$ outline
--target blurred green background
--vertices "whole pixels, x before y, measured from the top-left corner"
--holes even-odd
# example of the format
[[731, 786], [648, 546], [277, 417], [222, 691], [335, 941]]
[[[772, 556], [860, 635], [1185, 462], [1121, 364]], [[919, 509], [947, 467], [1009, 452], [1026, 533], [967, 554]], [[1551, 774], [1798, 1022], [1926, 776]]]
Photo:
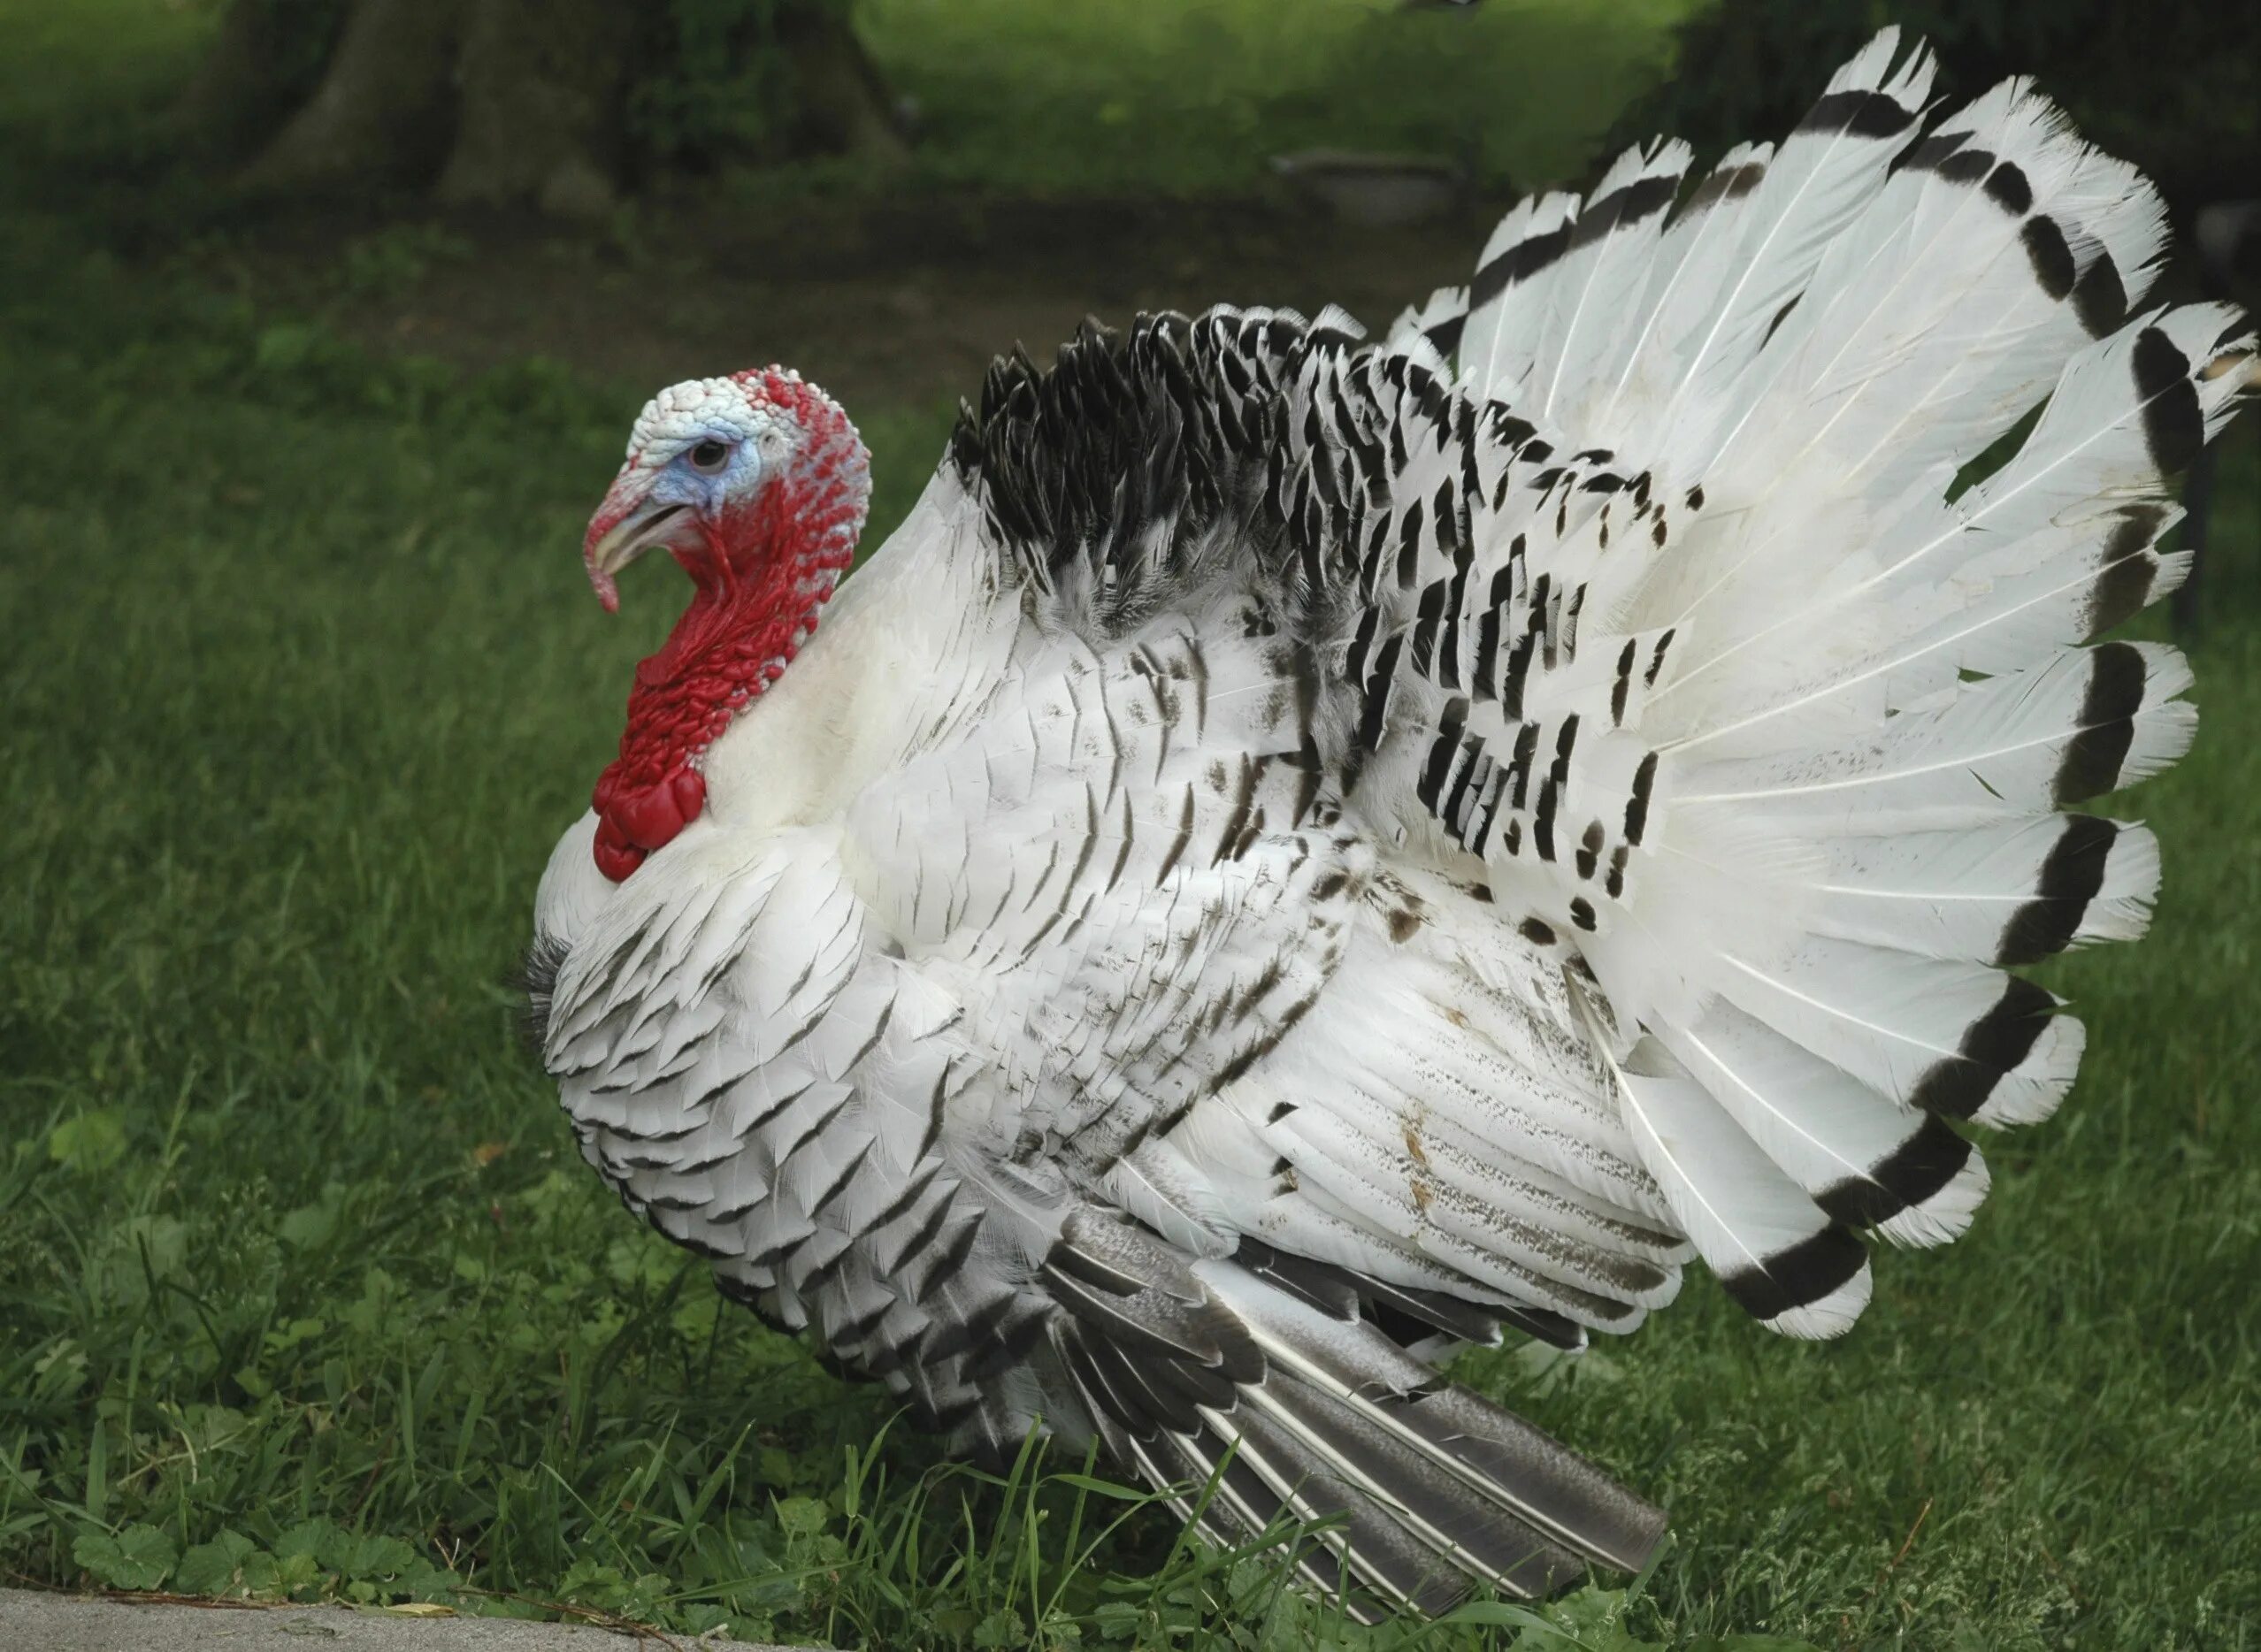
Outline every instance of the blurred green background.
[[875, 544], [925, 483], [954, 405], [995, 350], [1161, 304], [1342, 302], [1371, 326], [1469, 267], [1515, 193], [1590, 181], [1616, 141], [1668, 128], [1709, 149], [1782, 131], [1874, 27], [1900, 19], [1932, 34], [1958, 96], [2022, 70], [2165, 187], [2181, 240], [2168, 290], [2251, 298], [2250, 248], [2192, 253], [2208, 210], [2258, 191], [2256, 22], [2211, 5], [1323, 0], [0, 0], [0, 1583], [449, 1606], [864, 1647], [1149, 1647], [2234, 1648], [2261, 1644], [2261, 1127], [2250, 1101], [2261, 898], [2261, 447], [2250, 417], [2220, 444], [2204, 578], [2184, 623], [2206, 722], [2191, 759], [2115, 811], [2150, 817], [2169, 860], [2157, 934], [2048, 972], [2089, 1020], [2092, 1052], [2075, 1098], [2050, 1126], [1987, 1143], [1997, 1189], [1971, 1236], [1943, 1254], [1879, 1258], [1877, 1301], [1851, 1338], [1825, 1348], [1772, 1339], [1701, 1281], [1643, 1335], [1567, 1363], [1503, 1350], [1456, 1370], [1672, 1505], [1676, 1541], [1652, 1575], [1530, 1614], [1481, 1604], [1445, 1626], [1360, 1629], [1285, 1589], [1273, 1558], [1207, 1553], [1085, 1464], [1034, 1456], [1003, 1480], [946, 1465], [881, 1403], [718, 1302], [701, 1267], [644, 1233], [579, 1166], [547, 1084], [513, 1041], [510, 972], [542, 860], [614, 746], [630, 666], [664, 633], [676, 591], [640, 570], [615, 622], [588, 602], [576, 550], [636, 407], [662, 383], [781, 359], [840, 394], [876, 452]]

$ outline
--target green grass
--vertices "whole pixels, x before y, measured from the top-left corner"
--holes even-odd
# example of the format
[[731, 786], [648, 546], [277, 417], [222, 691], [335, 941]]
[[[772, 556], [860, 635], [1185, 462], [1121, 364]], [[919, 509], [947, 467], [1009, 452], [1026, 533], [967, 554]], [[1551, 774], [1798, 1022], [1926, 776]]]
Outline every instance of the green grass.
[[1398, 0], [860, 0], [858, 23], [891, 81], [919, 101], [924, 131], [922, 168], [939, 179], [992, 188], [1079, 192], [1149, 188], [1245, 190], [1266, 179], [1270, 156], [1312, 146], [1415, 151], [1461, 160], [1487, 182], [1530, 188], [1577, 176], [1621, 110], [1665, 73], [1670, 27], [1694, 8], [1694, 0], [1498, 0], [1475, 9], [1406, 11]]
[[[546, 1083], [515, 1044], [507, 985], [541, 860], [610, 751], [630, 663], [662, 634], [678, 593], [662, 571], [632, 580], [617, 622], [589, 601], [575, 547], [642, 390], [592, 386], [540, 364], [471, 383], [428, 364], [367, 361], [309, 326], [119, 265], [56, 220], [14, 211], [0, 226], [0, 1579], [585, 1613], [873, 1646], [1454, 1646], [1516, 1634], [1510, 1614], [1360, 1633], [1280, 1588], [1274, 1562], [1206, 1553], [1076, 1462], [1028, 1462], [1005, 1480], [947, 1465], [882, 1403], [719, 1302], [700, 1267], [645, 1234], [581, 1167]], [[2076, 1095], [2051, 1124], [1989, 1143], [1997, 1189], [1972, 1235], [1943, 1253], [1880, 1258], [1876, 1302], [1852, 1337], [1822, 1349], [1767, 1336], [1703, 1281], [1641, 1335], [1566, 1365], [1510, 1352], [1467, 1358], [1458, 1374], [1605, 1460], [1675, 1509], [1676, 1544], [1632, 1598], [1590, 1591], [1564, 1610], [1583, 1646], [1711, 1646], [1738, 1632], [1836, 1647], [2229, 1648], [2261, 1645], [2261, 1122], [2245, 1093], [2261, 1051], [2254, 972], [2261, 922], [2261, 616], [2249, 565], [2195, 653], [2206, 720], [2192, 758], [2127, 805], [2158, 829], [2169, 865], [2156, 936], [2050, 972], [2089, 1021], [2092, 1050]], [[881, 527], [908, 505], [939, 448], [940, 409], [856, 408], [878, 455]], [[2225, 466], [2215, 543], [2227, 562], [2261, 544], [2261, 453], [2250, 424]]]

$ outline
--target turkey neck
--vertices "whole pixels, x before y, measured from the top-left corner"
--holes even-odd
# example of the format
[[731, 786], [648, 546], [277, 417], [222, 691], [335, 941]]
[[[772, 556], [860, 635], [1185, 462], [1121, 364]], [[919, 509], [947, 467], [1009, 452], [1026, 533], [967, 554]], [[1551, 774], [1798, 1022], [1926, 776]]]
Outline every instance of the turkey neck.
[[725, 514], [708, 531], [704, 546], [674, 553], [694, 584], [693, 598], [662, 646], [636, 667], [619, 753], [599, 778], [591, 800], [600, 818], [594, 850], [599, 868], [617, 883], [707, 807], [706, 752], [742, 712], [781, 680], [817, 629], [821, 611], [852, 560], [868, 502], [868, 467], [860, 444], [849, 430], [842, 439], [811, 452], [743, 507]]
[[953, 479], [938, 478], [901, 527], [858, 568], [825, 609], [824, 624], [786, 673], [738, 715], [704, 755], [709, 815], [719, 824], [757, 830], [821, 823], [842, 814], [860, 791], [980, 713], [1008, 664], [1019, 619], [1018, 604], [1000, 595], [987, 557], [961, 539], [962, 493]]

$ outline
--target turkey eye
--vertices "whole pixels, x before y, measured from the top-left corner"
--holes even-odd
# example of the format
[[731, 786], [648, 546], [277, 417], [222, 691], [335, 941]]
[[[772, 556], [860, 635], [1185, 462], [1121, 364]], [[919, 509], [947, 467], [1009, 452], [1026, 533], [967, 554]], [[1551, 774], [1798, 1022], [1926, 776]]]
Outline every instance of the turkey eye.
[[701, 473], [711, 474], [720, 471], [727, 463], [731, 451], [729, 445], [717, 440], [709, 439], [701, 441], [689, 449], [688, 455], [692, 467]]

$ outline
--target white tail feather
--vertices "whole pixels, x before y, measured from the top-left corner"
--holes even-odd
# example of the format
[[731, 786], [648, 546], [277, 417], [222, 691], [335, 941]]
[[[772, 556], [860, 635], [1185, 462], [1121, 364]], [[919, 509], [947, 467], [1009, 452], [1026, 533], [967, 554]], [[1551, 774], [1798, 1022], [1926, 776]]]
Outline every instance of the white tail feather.
[[1719, 1004], [1695, 1028], [1663, 1029], [1659, 1036], [1758, 1146], [1827, 1212], [1847, 1223], [1883, 1226], [1904, 1243], [1939, 1243], [1962, 1231], [1987, 1187], [1984, 1163], [1961, 1139], [1928, 1115], [1911, 1113], [1728, 1004]]
[[1849, 1327], [1869, 1299], [1873, 1281], [1859, 1242], [1843, 1234], [1742, 1129], [1702, 1084], [1686, 1077], [1636, 1075], [1609, 1052], [1607, 1036], [1579, 992], [1576, 997], [1627, 1110], [1627, 1118], [1680, 1224], [1704, 1258], [1743, 1304], [1772, 1328], [1802, 1338], [1828, 1338]]
[[[1399, 327], [1414, 346], [1458, 351], [1463, 389], [1537, 424], [1541, 439], [1469, 523], [1515, 549], [1489, 583], [1448, 569], [1434, 593], [1488, 589], [1445, 631], [1452, 703], [1425, 785], [1440, 821], [1487, 860], [1493, 884], [1570, 941], [1606, 993], [1621, 1109], [1673, 1216], [1714, 1268], [1746, 1279], [1770, 1247], [1817, 1243], [1841, 1221], [1920, 1246], [1958, 1235], [1986, 1193], [1985, 1166], [1943, 1119], [2013, 1125], [2046, 1117], [2072, 1083], [2084, 1035], [2048, 994], [2002, 972], [2076, 945], [2141, 935], [2158, 883], [2158, 847], [2149, 831], [2062, 811], [2153, 775], [2187, 750], [2195, 727], [2188, 665], [2172, 647], [2096, 639], [2184, 579], [2189, 558], [2158, 547], [2179, 517], [2171, 480], [2234, 412], [2239, 377], [2204, 372], [2222, 351], [2252, 348], [2227, 308], [2204, 304], [2128, 317], [2155, 277], [2165, 227], [2158, 194], [2131, 168], [2093, 149], [2021, 79], [1920, 126], [1931, 61], [1887, 29], [1836, 77], [1815, 111], [1778, 148], [1735, 150], [1670, 213], [1644, 207], [1686, 164], [1672, 145], [1628, 150], [1584, 203], [1562, 195], [1523, 203], [1499, 226], [1467, 294], [1440, 293]], [[1809, 1333], [1846, 1321], [1866, 1288], [1824, 1274], [1807, 1301], [1763, 1317]], [[1958, 475], [2043, 402], [2010, 461], [1958, 497]], [[1406, 485], [1425, 499], [1451, 476], [1424, 456]]]

